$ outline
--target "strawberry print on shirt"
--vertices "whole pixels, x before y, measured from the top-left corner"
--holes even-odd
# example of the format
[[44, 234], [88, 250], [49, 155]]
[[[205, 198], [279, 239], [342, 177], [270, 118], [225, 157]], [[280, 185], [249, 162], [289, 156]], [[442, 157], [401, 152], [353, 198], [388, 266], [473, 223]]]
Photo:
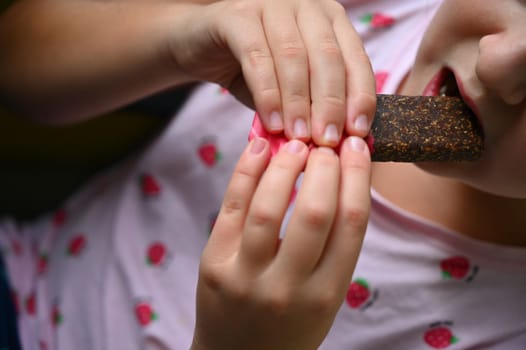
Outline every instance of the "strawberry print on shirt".
[[423, 334], [423, 339], [427, 346], [433, 349], [443, 349], [447, 348], [451, 345], [457, 343], [459, 340], [453, 333], [451, 329], [452, 322], [439, 322], [435, 324], [430, 325], [430, 328]]
[[393, 17], [381, 12], [374, 12], [372, 13], [368, 13], [360, 17], [360, 21], [368, 25], [373, 28], [383, 28], [392, 26], [395, 22], [395, 20]]
[[146, 253], [146, 264], [150, 266], [165, 266], [170, 259], [170, 255], [167, 248], [165, 244], [161, 242], [154, 242], [148, 246]]
[[85, 235], [83, 234], [78, 234], [70, 239], [67, 250], [67, 255], [71, 256], [72, 257], [79, 257], [85, 249], [86, 248], [87, 240]]
[[351, 283], [346, 296], [346, 300], [349, 307], [353, 309], [359, 309], [364, 310], [373, 304], [377, 298], [378, 294], [377, 290], [371, 288], [366, 280], [362, 278], [357, 278]]
[[157, 180], [153, 175], [146, 173], [145, 173], [140, 176], [140, 180], [139, 180], [141, 192], [147, 197], [154, 197], [160, 195], [161, 191], [161, 188]]
[[40, 253], [37, 260], [37, 269], [38, 275], [44, 275], [47, 271], [49, 263], [49, 255], [46, 253]]
[[379, 71], [375, 73], [376, 89], [376, 93], [380, 93], [383, 91], [385, 83], [389, 75], [390, 74], [386, 71]]
[[36, 296], [34, 290], [30, 295], [26, 297], [25, 302], [25, 309], [27, 314], [31, 316], [35, 316], [36, 314]]
[[139, 324], [143, 327], [149, 326], [148, 325], [152, 322], [158, 320], [158, 316], [149, 303], [145, 301], [141, 301], [135, 305], [135, 312], [136, 318]]
[[444, 259], [440, 262], [440, 268], [444, 279], [463, 280], [467, 282], [471, 282], [474, 278], [478, 271], [478, 266], [473, 266], [468, 258], [463, 256], [452, 256]]
[[222, 156], [218, 149], [215, 138], [211, 137], [206, 137], [199, 146], [197, 151], [200, 158], [203, 164], [210, 168], [216, 166], [217, 162], [221, 160]]

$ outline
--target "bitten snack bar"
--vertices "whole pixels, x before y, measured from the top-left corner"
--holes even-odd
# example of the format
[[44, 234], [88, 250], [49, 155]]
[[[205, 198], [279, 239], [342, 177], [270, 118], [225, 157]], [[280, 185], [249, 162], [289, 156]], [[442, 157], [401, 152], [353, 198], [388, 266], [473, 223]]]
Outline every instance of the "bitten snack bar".
[[471, 110], [460, 97], [444, 96], [417, 96], [377, 95], [377, 108], [370, 134], [366, 139], [370, 149], [373, 161], [415, 162], [430, 161], [472, 161], [478, 159], [482, 154], [484, 146], [482, 131], [476, 117]]
[[[472, 161], [478, 159], [482, 155], [484, 144], [482, 130], [475, 115], [460, 97], [448, 96], [419, 96], [377, 95], [377, 108], [370, 133], [366, 138], [373, 161], [386, 162], [465, 161]], [[287, 140], [283, 133], [279, 134], [266, 133], [256, 113], [249, 137], [249, 141], [256, 136], [268, 138], [272, 152], [274, 155]]]

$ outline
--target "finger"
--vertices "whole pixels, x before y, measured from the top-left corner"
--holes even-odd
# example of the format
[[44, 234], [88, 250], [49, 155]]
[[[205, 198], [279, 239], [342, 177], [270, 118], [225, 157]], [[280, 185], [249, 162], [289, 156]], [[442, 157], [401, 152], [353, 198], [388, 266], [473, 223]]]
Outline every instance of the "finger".
[[278, 253], [276, 261], [276, 269], [280, 270], [289, 278], [303, 278], [306, 274], [310, 274], [317, 264], [323, 250], [336, 213], [340, 172], [338, 158], [335, 152], [329, 148], [322, 147], [311, 151], [292, 215]]
[[[252, 95], [251, 99], [244, 97], [248, 101], [253, 100], [256, 110], [259, 114], [266, 129], [271, 132], [283, 132], [283, 123], [281, 113], [281, 97], [273, 59], [263, 27], [261, 10], [255, 7], [256, 2], [242, 1], [231, 7], [231, 16], [226, 16], [221, 19], [220, 27], [224, 30], [223, 38], [231, 49], [234, 56], [240, 63], [244, 79], [239, 78], [233, 83], [237, 86], [243, 83], [239, 82], [244, 80]], [[224, 2], [225, 6], [231, 5], [230, 2]]]
[[347, 86], [347, 107], [346, 130], [349, 134], [364, 137], [368, 134], [374, 115], [376, 108], [376, 100], [375, 81], [373, 72], [369, 58], [363, 46], [361, 39], [351, 24], [345, 12], [340, 11], [335, 14], [334, 23], [334, 30], [340, 46], [345, 63], [346, 68]]
[[256, 137], [249, 144], [240, 158], [234, 171], [224, 197], [223, 202], [207, 246], [207, 250], [212, 252], [215, 257], [227, 257], [232, 255], [238, 249], [248, 209], [257, 186], [270, 158], [270, 148], [268, 142], [262, 138]]
[[288, 138], [297, 138], [305, 141], [310, 139], [310, 94], [307, 52], [297, 25], [295, 15], [295, 9], [289, 7], [292, 6], [284, 1], [272, 1], [265, 10], [263, 14], [263, 24], [274, 62], [281, 96], [285, 133]]
[[338, 280], [341, 287], [345, 289], [353, 273], [366, 229], [370, 207], [370, 195], [371, 167], [369, 151], [363, 139], [356, 137], [350, 137], [345, 140], [340, 151], [341, 173], [341, 183], [338, 210], [332, 231], [325, 250], [317, 268], [316, 274], [320, 282], [333, 284]]
[[298, 23], [308, 52], [310, 73], [311, 115], [311, 121], [312, 139], [316, 144], [325, 146], [334, 147], [338, 145], [342, 131], [345, 127], [346, 107], [346, 71], [341, 50], [334, 32], [331, 19], [327, 16], [317, 7], [305, 6], [305, 10], [298, 13]]
[[307, 146], [302, 142], [295, 139], [285, 144], [271, 162], [262, 178], [251, 203], [244, 229], [240, 252], [240, 259], [247, 266], [258, 268], [264, 266], [275, 256], [282, 222], [285, 214], [297, 179], [306, 162], [308, 151]]

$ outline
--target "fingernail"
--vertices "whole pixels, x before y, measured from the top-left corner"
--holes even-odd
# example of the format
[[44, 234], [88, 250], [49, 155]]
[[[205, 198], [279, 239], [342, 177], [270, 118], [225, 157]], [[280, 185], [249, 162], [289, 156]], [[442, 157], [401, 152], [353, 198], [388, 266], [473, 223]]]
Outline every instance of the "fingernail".
[[305, 121], [303, 119], [299, 118], [297, 119], [296, 119], [294, 123], [293, 128], [294, 137], [299, 138], [304, 138], [308, 136], [307, 126]]
[[278, 131], [283, 129], [283, 122], [281, 117], [279, 113], [277, 112], [272, 112], [270, 115], [269, 119], [269, 123], [270, 129], [274, 131]]
[[329, 143], [337, 143], [339, 140], [339, 135], [338, 130], [335, 124], [329, 124], [328, 126], [327, 124], [324, 134], [324, 140]]
[[265, 148], [267, 143], [265, 139], [258, 137], [257, 137], [253, 139], [250, 149], [250, 152], [253, 154], [260, 154]]
[[286, 148], [289, 153], [291, 153], [295, 154], [299, 153], [304, 149], [305, 145], [302, 141], [296, 140], [291, 140], [286, 144]]
[[366, 115], [362, 114], [360, 115], [358, 115], [355, 120], [353, 125], [355, 130], [358, 131], [364, 131], [364, 132], [368, 131], [369, 126], [368, 125], [368, 120]]
[[363, 152], [365, 149], [365, 144], [364, 140], [360, 138], [355, 136], [351, 136], [346, 140], [346, 144], [348, 148], [352, 151], [357, 152]]

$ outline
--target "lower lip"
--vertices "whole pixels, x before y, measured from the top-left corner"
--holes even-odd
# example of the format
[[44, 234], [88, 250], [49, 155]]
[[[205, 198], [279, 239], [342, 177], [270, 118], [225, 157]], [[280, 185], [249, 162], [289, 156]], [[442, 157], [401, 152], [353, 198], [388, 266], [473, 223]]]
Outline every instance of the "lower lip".
[[480, 120], [478, 110], [473, 100], [468, 96], [464, 93], [464, 90], [462, 82], [455, 77], [456, 81], [461, 97], [467, 105], [477, 117], [480, 123]]

